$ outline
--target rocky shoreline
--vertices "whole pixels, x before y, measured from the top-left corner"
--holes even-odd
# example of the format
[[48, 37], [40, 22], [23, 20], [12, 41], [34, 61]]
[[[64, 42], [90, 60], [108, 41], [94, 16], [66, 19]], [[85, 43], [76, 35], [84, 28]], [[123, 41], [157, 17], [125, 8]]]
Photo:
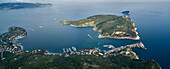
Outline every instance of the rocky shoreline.
[[106, 36], [102, 36], [100, 33], [98, 37], [99, 38], [109, 38], [122, 39], [126, 39], [139, 40], [140, 38], [138, 35], [136, 38], [128, 37], [114, 37]]
[[[97, 32], [100, 32], [98, 38], [109, 38], [122, 39], [128, 39], [135, 40], [139, 40], [140, 38], [137, 31], [137, 28], [135, 28], [133, 29], [136, 34], [136, 37], [135, 38], [131, 37], [114, 37], [108, 36], [104, 36], [100, 34], [102, 32], [100, 31]], [[95, 26], [93, 29], [95, 31], [97, 31], [96, 28]], [[133, 23], [134, 28], [135, 26], [135, 24]], [[131, 21], [132, 21], [132, 20], [131, 19]]]
[[[100, 31], [97, 32], [100, 32], [98, 38], [109, 38], [122, 39], [128, 39], [135, 40], [139, 40], [141, 38], [138, 36], [138, 32], [135, 32], [137, 36], [137, 37], [134, 38], [130, 37], [114, 37], [108, 36], [104, 36], [100, 34], [102, 32]], [[93, 27], [91, 26], [78, 26], [65, 23], [62, 23], [68, 25], [69, 25], [73, 27]], [[94, 26], [93, 30], [96, 31], [97, 31], [96, 28]], [[137, 29], [137, 28], [136, 27], [136, 29]], [[135, 29], [135, 31], [136, 31], [136, 30]]]
[[[100, 32], [98, 38], [109, 38], [122, 39], [126, 39], [139, 40], [141, 38], [138, 36], [138, 32], [134, 32], [136, 33], [137, 37], [134, 38], [130, 37], [116, 37], [104, 36], [100, 34], [102, 32], [100, 31], [97, 32]], [[65, 23], [62, 23], [68, 25], [69, 25], [73, 27], [93, 27], [91, 26], [78, 26]], [[96, 31], [97, 31], [96, 28], [94, 26], [93, 30]], [[136, 27], [135, 31], [138, 29]], [[133, 25], [134, 25], [134, 24], [133, 23]]]

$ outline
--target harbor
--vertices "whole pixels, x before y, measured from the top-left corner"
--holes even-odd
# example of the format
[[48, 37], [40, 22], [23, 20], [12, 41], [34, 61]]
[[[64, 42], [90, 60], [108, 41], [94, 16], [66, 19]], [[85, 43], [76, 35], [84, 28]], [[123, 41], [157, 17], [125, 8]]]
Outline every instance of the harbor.
[[61, 53], [52, 53], [47, 51], [43, 54], [48, 55], [58, 55], [66, 57], [69, 57], [69, 55], [93, 55], [107, 57], [111, 55], [115, 55], [114, 56], [122, 54], [123, 52], [127, 53], [123, 55], [128, 55], [129, 53], [133, 54], [136, 59], [139, 59], [136, 54], [136, 53], [130, 50], [130, 49], [135, 48], [139, 48], [145, 50], [146, 50], [146, 49], [143, 43], [141, 42], [139, 43], [137, 43], [129, 45], [118, 47], [116, 48], [112, 45], [103, 45], [103, 47], [106, 47], [112, 50], [102, 50], [99, 48], [87, 48], [79, 50], [76, 49], [76, 47], [66, 48], [61, 49], [64, 51]]

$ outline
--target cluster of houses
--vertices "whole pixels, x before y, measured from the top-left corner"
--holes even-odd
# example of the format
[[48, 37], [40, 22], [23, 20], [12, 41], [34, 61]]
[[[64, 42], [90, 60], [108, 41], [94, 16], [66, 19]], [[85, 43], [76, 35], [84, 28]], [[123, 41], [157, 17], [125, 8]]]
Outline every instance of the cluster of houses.
[[[6, 33], [2, 35], [0, 42], [3, 44], [12, 43], [13, 43], [18, 39], [20, 39], [26, 36], [27, 34], [28, 33], [24, 30], [20, 28], [15, 27], [11, 27], [10, 29], [9, 27], [9, 32]], [[14, 35], [14, 33], [15, 33], [15, 34]]]
[[99, 55], [103, 55], [102, 51], [98, 48], [90, 49], [91, 48], [87, 49], [84, 49], [76, 51], [78, 50], [74, 47], [70, 48], [63, 48], [63, 52], [61, 53], [55, 53], [47, 52], [43, 54], [48, 55], [58, 55], [62, 56], [67, 57], [70, 55], [94, 55], [98, 56]]
[[129, 45], [123, 46], [116, 48], [112, 48], [112, 49], [107, 51], [105, 54], [109, 54], [113, 52], [118, 52], [127, 48], [137, 48], [135, 47], [140, 48], [146, 50], [146, 49], [143, 43], [141, 42], [139, 43], [137, 43]]
[[58, 55], [66, 57], [69, 57], [71, 55], [93, 55], [106, 57], [110, 55], [118, 55], [122, 53], [122, 51], [123, 53], [125, 49], [127, 51], [124, 53], [129, 53], [130, 50], [127, 49], [132, 48], [137, 48], [135, 47], [139, 48], [146, 49], [143, 44], [142, 42], [138, 43], [129, 45], [123, 46], [116, 48], [114, 46], [110, 45], [103, 45], [103, 47], [107, 47], [112, 49], [110, 50], [105, 51], [107, 50], [102, 50], [98, 48], [91, 49], [93, 48], [88, 48], [76, 51], [78, 50], [74, 47], [70, 48], [63, 48], [63, 52], [61, 53], [53, 53], [47, 52], [43, 54], [48, 55]]
[[17, 53], [15, 54], [20, 53], [23, 51], [23, 47], [24, 46], [20, 45], [16, 44], [18, 45], [14, 44], [12, 46], [0, 45], [1, 51], [0, 49], [1, 54], [1, 58], [2, 60], [6, 58], [3, 57], [4, 50], [5, 51], [12, 53]]
[[25, 37], [27, 35], [26, 31], [20, 28], [14, 27], [10, 27], [8, 30], [10, 31], [6, 33], [2, 35], [1, 34], [0, 43], [0, 48], [2, 48], [1, 52], [0, 50], [1, 54], [1, 59], [5, 58], [3, 56], [3, 52], [5, 51], [13, 53], [21, 53], [23, 50], [23, 46], [18, 44], [15, 44], [18, 38], [19, 39]]

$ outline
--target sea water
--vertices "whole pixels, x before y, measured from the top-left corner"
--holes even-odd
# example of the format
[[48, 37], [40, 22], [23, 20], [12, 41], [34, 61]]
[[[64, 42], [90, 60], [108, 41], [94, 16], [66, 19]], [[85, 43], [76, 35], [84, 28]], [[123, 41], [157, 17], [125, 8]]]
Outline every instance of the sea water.
[[[94, 2], [96, 1], [91, 2], [71, 1], [62, 1], [52, 0], [47, 2], [47, 3], [51, 3], [54, 5], [50, 7], [38, 8], [21, 9], [13, 10], [0, 10], [0, 32], [1, 34], [5, 32], [7, 32], [7, 28], [12, 26], [16, 26], [23, 27], [28, 33], [27, 37], [24, 38], [19, 40], [19, 44], [20, 43], [25, 47], [23, 48], [27, 50], [38, 49], [45, 49], [51, 52], [62, 52], [62, 48], [70, 48], [74, 45], [77, 49], [90, 48], [99, 47], [102, 49], [103, 44], [104, 45], [112, 45], [116, 47], [122, 46], [139, 42], [143, 42], [147, 49], [145, 52], [145, 50], [137, 49], [132, 49], [138, 54], [139, 58], [149, 60], [153, 59], [158, 62], [161, 66], [162, 68], [169, 69], [170, 59], [169, 50], [170, 52], [170, 42], [169, 44], [170, 39], [169, 35], [170, 33], [169, 29], [170, 25], [170, 3], [168, 2], [113, 2], [115, 1], [107, 2]], [[92, 27], [87, 27], [83, 28], [73, 27], [58, 22], [58, 20], [77, 20], [87, 18], [87, 17], [99, 14], [101, 14], [122, 15], [121, 12], [125, 10], [127, 10], [131, 11], [131, 15], [130, 16], [138, 29], [137, 30], [141, 39], [138, 41], [131, 40], [109, 39], [111, 38], [98, 39], [98, 36], [99, 32], [93, 31]], [[5, 0], [0, 2], [6, 2], [6, 0]], [[43, 1], [44, 4], [47, 1]], [[28, 1], [31, 2], [36, 2], [34, 1]], [[40, 1], [35, 1], [38, 2], [42, 2]]]

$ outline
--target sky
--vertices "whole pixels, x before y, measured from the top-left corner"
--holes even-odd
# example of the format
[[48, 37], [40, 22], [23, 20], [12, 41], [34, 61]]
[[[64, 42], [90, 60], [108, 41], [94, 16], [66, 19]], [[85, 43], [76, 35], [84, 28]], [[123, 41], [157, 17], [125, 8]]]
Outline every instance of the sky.
[[103, 2], [101, 1], [106, 2], [106, 1], [119, 2], [170, 2], [170, 0], [0, 0], [0, 2], [37, 2], [35, 1], [39, 2], [43, 1], [42, 2], [55, 1], [82, 1], [93, 2], [98, 1]]
[[[170, 1], [168, 0], [64, 0], [67, 1], [132, 1], [136, 2], [141, 1]], [[34, 0], [15, 0], [18, 1], [36, 1]], [[42, 1], [49, 1], [47, 0], [39, 0]]]

